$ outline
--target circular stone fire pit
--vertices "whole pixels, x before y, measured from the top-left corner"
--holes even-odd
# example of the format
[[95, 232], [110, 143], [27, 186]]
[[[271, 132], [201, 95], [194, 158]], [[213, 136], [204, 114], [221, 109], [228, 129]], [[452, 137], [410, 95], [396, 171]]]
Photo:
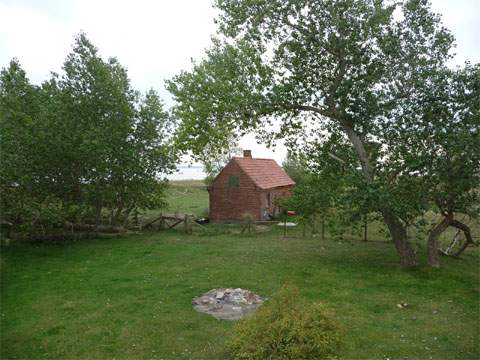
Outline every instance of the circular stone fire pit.
[[218, 319], [229, 320], [237, 320], [256, 310], [259, 306], [263, 304], [264, 299], [251, 291], [239, 288], [220, 288], [218, 289], [213, 289], [202, 295], [193, 299], [192, 302], [193, 307], [196, 311], [209, 314]]

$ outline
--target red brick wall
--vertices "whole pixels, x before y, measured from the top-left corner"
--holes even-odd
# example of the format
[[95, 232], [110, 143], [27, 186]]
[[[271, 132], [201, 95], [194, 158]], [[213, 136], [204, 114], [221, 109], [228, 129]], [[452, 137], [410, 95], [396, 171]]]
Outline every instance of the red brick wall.
[[[268, 190], [261, 190], [255, 186], [254, 182], [243, 172], [235, 162], [230, 162], [222, 171], [209, 189], [209, 216], [212, 221], [216, 222], [241, 221], [244, 213], [248, 212], [252, 214], [256, 220], [263, 220], [263, 210], [268, 208], [269, 213], [278, 212], [278, 208], [274, 210], [274, 198], [282, 196], [290, 196], [291, 192], [292, 186], [275, 188]], [[229, 186], [229, 176], [239, 176], [239, 187], [233, 187]], [[269, 209], [267, 202], [267, 193], [270, 193], [271, 203]]]
[[[245, 212], [249, 212], [254, 216], [256, 220], [260, 219], [260, 195], [258, 190], [253, 182], [239, 167], [235, 162], [230, 162], [222, 171], [209, 189], [209, 204], [210, 202], [209, 216], [212, 221], [238, 221], [242, 220], [242, 216]], [[239, 186], [235, 188], [229, 186], [229, 176], [239, 176]]]
[[[278, 215], [280, 211], [279, 206], [275, 204], [275, 199], [291, 196], [292, 192], [293, 186], [286, 186], [282, 187], [279, 187], [271, 189], [266, 190], [265, 189], [261, 195], [261, 209], [268, 209], [269, 214], [274, 215]], [[268, 199], [268, 194], [270, 194], [270, 205]]]

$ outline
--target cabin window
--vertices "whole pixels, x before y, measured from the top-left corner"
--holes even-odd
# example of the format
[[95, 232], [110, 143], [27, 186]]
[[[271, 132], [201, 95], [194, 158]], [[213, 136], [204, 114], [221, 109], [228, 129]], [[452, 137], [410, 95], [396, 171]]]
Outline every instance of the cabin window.
[[229, 176], [229, 180], [228, 182], [229, 188], [238, 188], [239, 186], [239, 177], [237, 176]]

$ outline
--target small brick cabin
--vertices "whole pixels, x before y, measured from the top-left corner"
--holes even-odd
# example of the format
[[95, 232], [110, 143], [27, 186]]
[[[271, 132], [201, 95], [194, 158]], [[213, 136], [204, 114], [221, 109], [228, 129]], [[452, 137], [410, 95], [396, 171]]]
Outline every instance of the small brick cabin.
[[210, 203], [209, 214], [210, 220], [214, 222], [237, 222], [242, 220], [242, 215], [249, 213], [257, 220], [267, 220], [278, 213], [279, 209], [275, 204], [275, 198], [290, 196], [295, 183], [273, 159], [266, 159], [252, 158], [251, 151], [245, 149], [243, 157], [233, 157], [214, 180], [208, 190]]

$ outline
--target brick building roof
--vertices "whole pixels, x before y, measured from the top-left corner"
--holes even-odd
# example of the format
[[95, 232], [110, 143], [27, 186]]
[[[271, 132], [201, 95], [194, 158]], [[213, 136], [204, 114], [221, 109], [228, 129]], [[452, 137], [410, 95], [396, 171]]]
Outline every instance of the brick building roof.
[[272, 159], [265, 159], [246, 157], [235, 157], [231, 160], [236, 162], [239, 166], [254, 182], [260, 189], [268, 189], [283, 186], [295, 185], [295, 183], [279, 165]]

